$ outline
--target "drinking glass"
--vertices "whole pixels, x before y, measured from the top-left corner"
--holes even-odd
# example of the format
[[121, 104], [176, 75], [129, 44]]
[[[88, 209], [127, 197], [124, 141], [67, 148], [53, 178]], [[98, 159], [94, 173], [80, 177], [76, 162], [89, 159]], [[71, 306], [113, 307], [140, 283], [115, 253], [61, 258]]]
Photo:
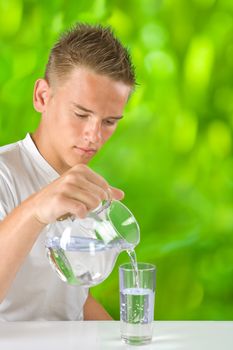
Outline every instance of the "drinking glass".
[[131, 263], [127, 263], [119, 266], [120, 290], [120, 317], [121, 337], [123, 341], [129, 344], [136, 345], [146, 344], [150, 342], [152, 338], [154, 314], [155, 286], [156, 268], [154, 265], [147, 263], [137, 263], [138, 271], [138, 276], [136, 276], [137, 271]]

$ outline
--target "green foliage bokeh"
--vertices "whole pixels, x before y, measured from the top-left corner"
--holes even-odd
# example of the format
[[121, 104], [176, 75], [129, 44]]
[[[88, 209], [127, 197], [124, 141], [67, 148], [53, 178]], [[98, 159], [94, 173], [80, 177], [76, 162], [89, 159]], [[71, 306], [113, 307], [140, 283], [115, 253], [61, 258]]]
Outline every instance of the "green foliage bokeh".
[[[155, 320], [187, 319], [220, 320], [233, 320], [233, 205], [232, 201], [233, 187], [232, 135], [233, 115], [233, 0], [94, 0], [49, 0], [0, 0], [0, 141], [1, 145], [23, 138], [27, 132], [36, 129], [39, 119], [32, 106], [32, 96], [34, 81], [43, 75], [50, 48], [62, 31], [78, 21], [111, 25], [122, 42], [129, 47], [137, 70], [137, 79], [139, 84], [126, 109], [124, 118], [114, 136], [90, 165], [113, 185], [123, 189], [126, 194], [124, 202], [134, 213], [141, 227], [141, 240], [136, 249], [138, 260], [157, 264], [157, 275]], [[126, 254], [122, 252], [110, 277], [100, 285], [92, 289], [92, 293], [109, 311], [115, 319], [119, 319], [118, 265], [129, 260]]]

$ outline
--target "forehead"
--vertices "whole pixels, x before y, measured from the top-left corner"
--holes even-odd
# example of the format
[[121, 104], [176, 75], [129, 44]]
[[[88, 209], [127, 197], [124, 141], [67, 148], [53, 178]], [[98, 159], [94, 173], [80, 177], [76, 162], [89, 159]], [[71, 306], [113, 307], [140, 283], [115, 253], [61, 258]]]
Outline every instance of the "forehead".
[[105, 75], [98, 74], [87, 68], [82, 67], [78, 68], [74, 68], [66, 78], [58, 84], [58, 88], [59, 92], [63, 94], [68, 98], [75, 100], [73, 102], [80, 99], [85, 102], [90, 102], [98, 100], [105, 100], [105, 104], [109, 101], [118, 103], [122, 104], [126, 103], [132, 88], [128, 85], [121, 81], [116, 81]]
[[80, 105], [90, 110], [94, 111], [95, 114], [102, 117], [109, 116], [118, 116], [122, 115], [125, 106], [128, 100], [132, 87], [121, 81], [116, 81], [105, 75], [98, 74], [91, 70], [86, 68], [81, 67], [73, 69], [65, 79], [58, 79], [52, 88], [52, 95], [54, 95], [57, 108], [74, 108], [74, 105]]

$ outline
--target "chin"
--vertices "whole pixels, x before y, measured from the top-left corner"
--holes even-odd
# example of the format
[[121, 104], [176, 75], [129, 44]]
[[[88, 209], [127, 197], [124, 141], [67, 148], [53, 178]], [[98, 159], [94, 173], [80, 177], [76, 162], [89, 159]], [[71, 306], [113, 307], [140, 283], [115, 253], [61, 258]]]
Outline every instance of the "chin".
[[80, 159], [75, 158], [77, 159], [73, 160], [68, 164], [70, 168], [71, 168], [76, 165], [79, 164], [83, 164], [85, 165], [89, 163], [91, 159], [90, 158], [86, 159], [80, 158], [82, 159], [78, 158]]

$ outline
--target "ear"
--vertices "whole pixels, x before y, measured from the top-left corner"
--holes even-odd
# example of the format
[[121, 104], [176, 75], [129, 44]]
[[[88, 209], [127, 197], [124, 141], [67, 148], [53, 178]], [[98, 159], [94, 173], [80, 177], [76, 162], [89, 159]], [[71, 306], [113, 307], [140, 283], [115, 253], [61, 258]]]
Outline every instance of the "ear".
[[33, 95], [33, 104], [36, 111], [41, 113], [44, 112], [49, 99], [50, 93], [50, 88], [47, 81], [44, 79], [38, 79], [35, 83]]

